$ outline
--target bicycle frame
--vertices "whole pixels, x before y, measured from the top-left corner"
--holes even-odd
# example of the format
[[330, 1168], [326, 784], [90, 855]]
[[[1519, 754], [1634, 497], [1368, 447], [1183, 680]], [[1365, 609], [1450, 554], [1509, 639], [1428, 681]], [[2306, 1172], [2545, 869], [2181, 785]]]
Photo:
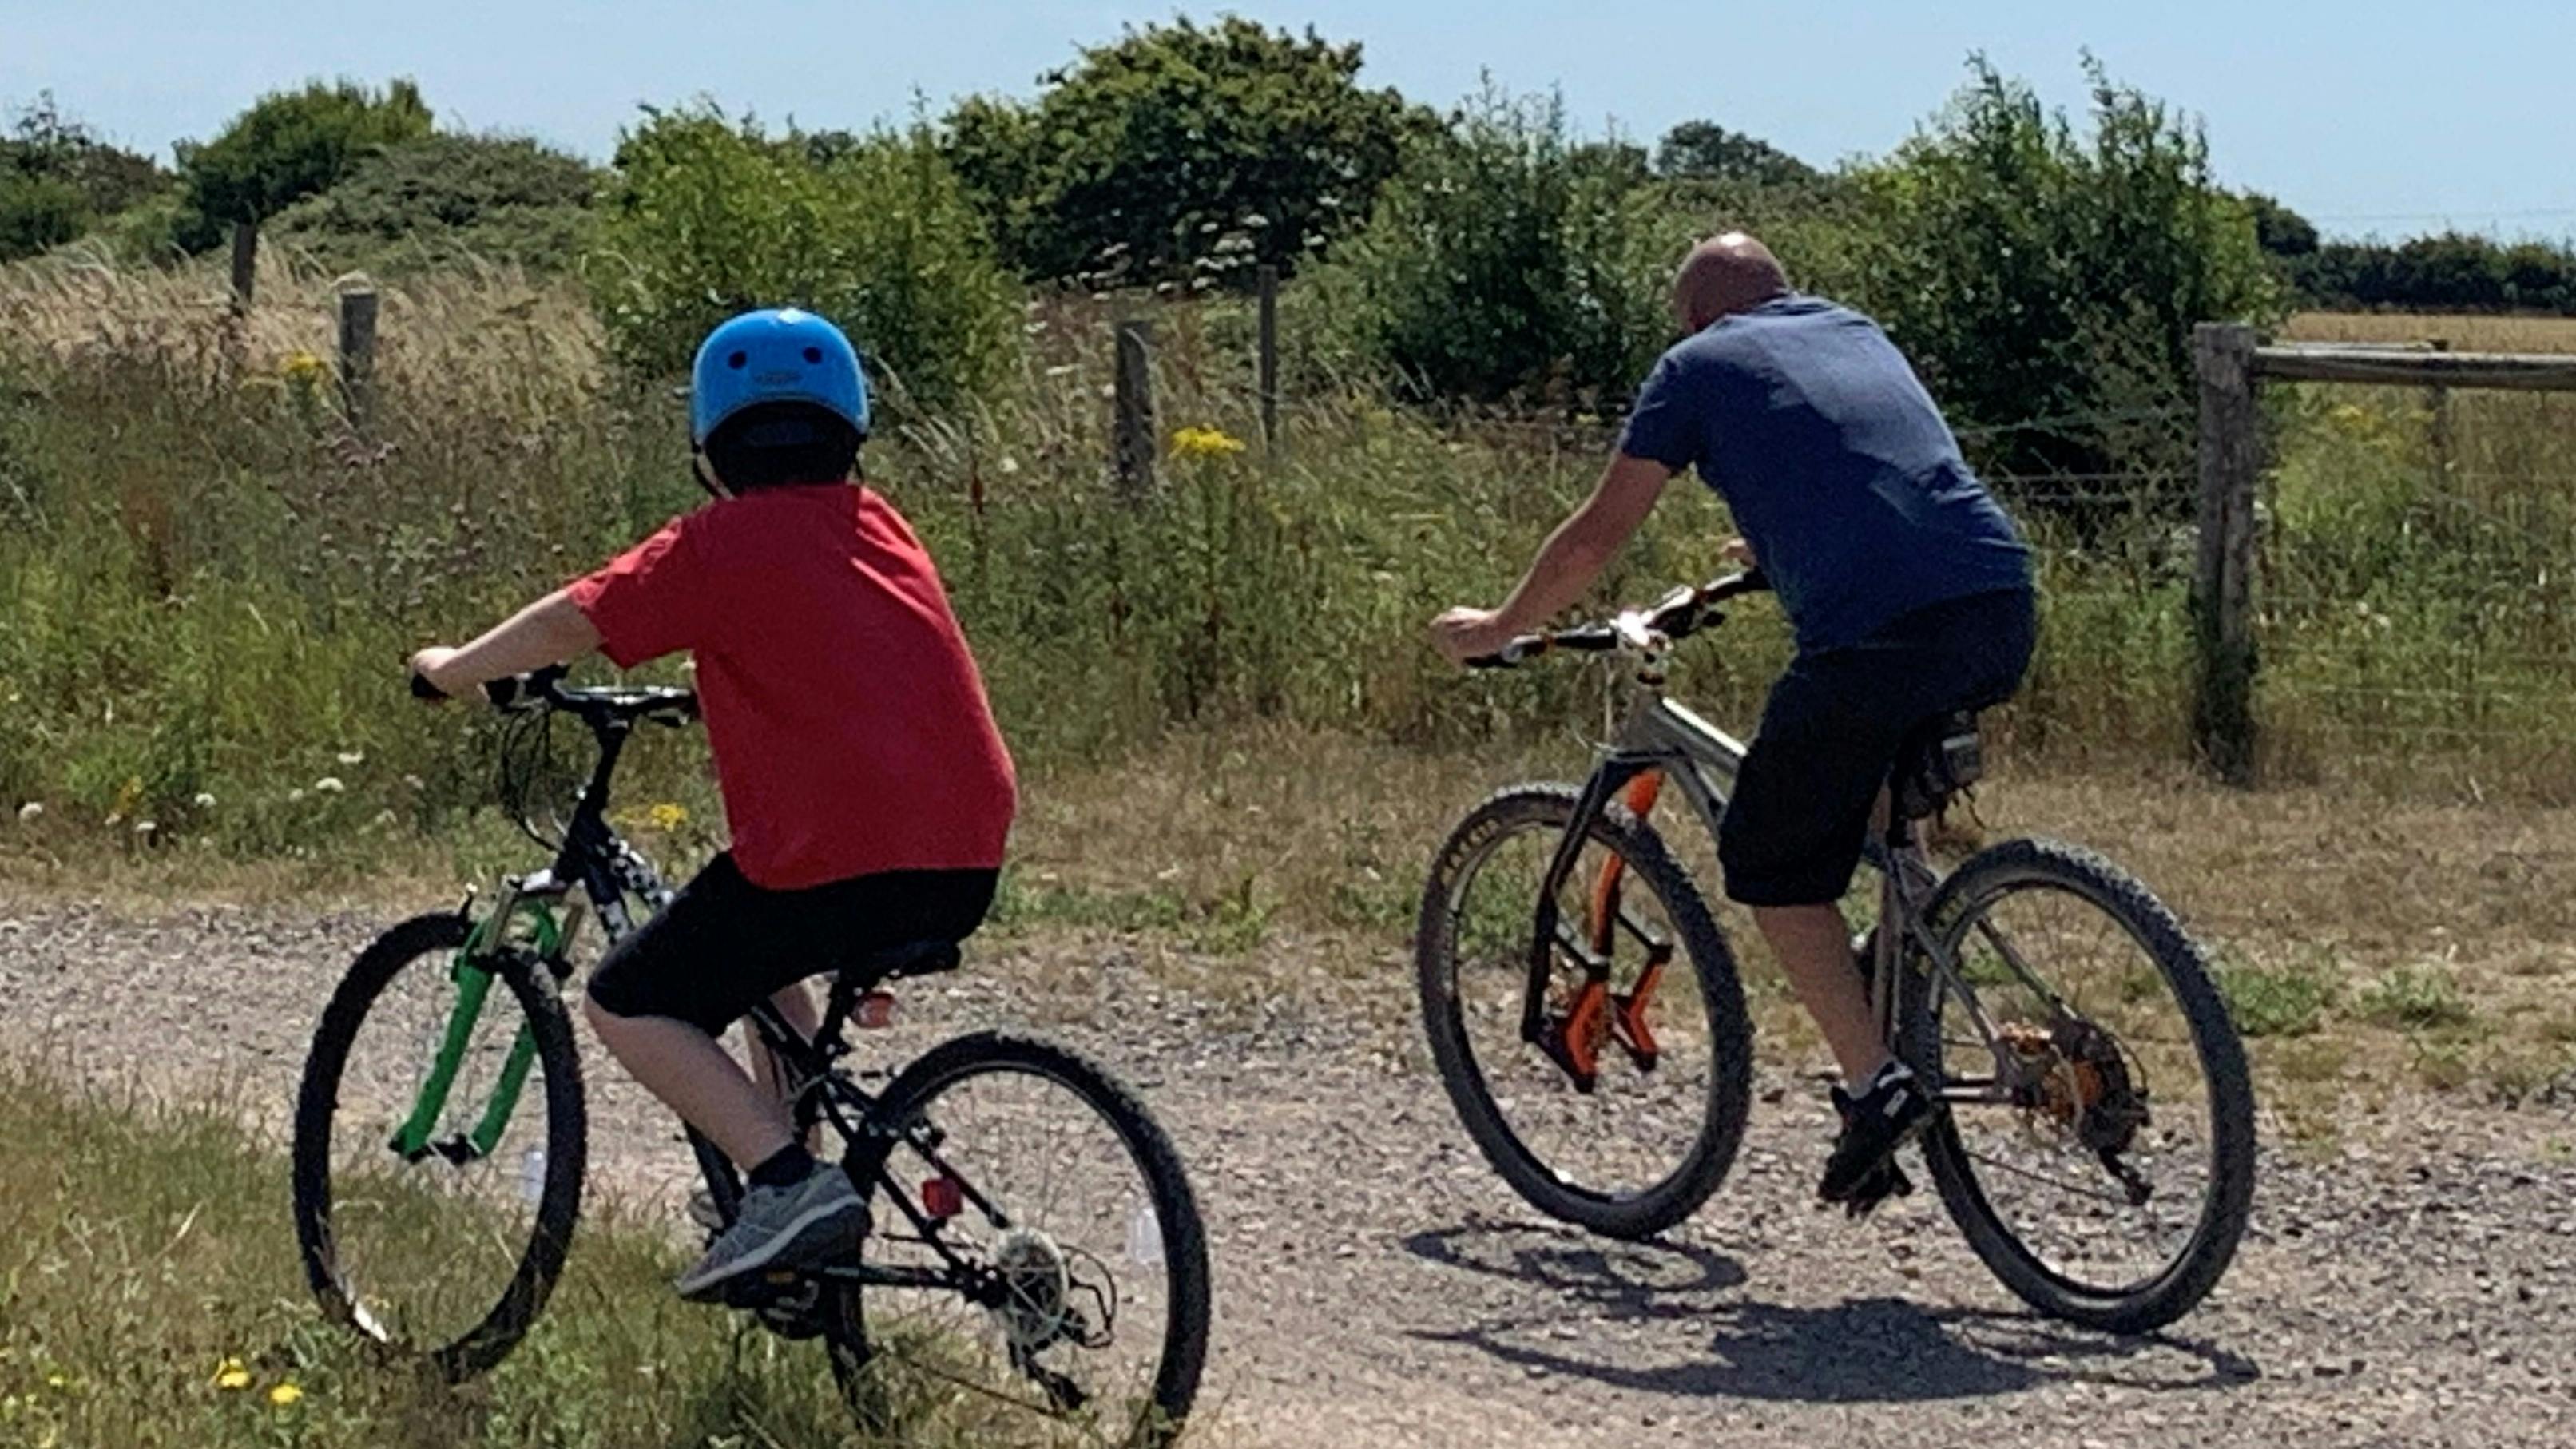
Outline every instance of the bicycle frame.
[[[435, 1152], [462, 1166], [488, 1155], [496, 1146], [522, 1094], [535, 1052], [533, 1033], [523, 1024], [515, 1035], [499, 1079], [473, 1130], [441, 1144], [429, 1139], [445, 1109], [467, 1047], [489, 997], [498, 961], [508, 952], [523, 951], [559, 984], [570, 977], [567, 953], [582, 924], [583, 902], [569, 899], [574, 884], [580, 884], [612, 945], [632, 928], [625, 898], [631, 893], [658, 910], [672, 894], [649, 862], [617, 835], [606, 819], [610, 780], [633, 728], [630, 722], [609, 719], [593, 726], [601, 747], [598, 762], [577, 803], [552, 866], [525, 877], [503, 877], [491, 913], [477, 923], [449, 970], [459, 989], [431, 1067], [408, 1116], [388, 1145], [410, 1162]], [[471, 911], [471, 895], [459, 912]], [[525, 921], [524, 936], [513, 928]]]
[[[1592, 820], [1642, 780], [1676, 785], [1714, 844], [1745, 757], [1746, 745], [1662, 693], [1661, 650], [1649, 651], [1636, 676], [1636, 702], [1581, 789], [1570, 824], [1543, 878], [1533, 936], [1523, 1020], [1524, 1039], [1539, 1044], [1547, 1031], [1546, 998], [1554, 949], [1567, 948], [1598, 976], [1605, 974], [1609, 921], [1595, 921], [1591, 952], [1559, 920], [1558, 895], [1576, 870]], [[2005, 1102], [2017, 1086], [2013, 1064], [1990, 1017], [1925, 920], [1925, 909], [1939, 881], [1911, 821], [1893, 817], [1875, 831], [1864, 859], [1881, 870], [1879, 922], [1897, 927], [1876, 932], [1874, 958], [1865, 964], [1879, 1033], [1892, 1049], [1901, 1048], [1900, 977], [1909, 944], [1934, 975], [1938, 989], [1959, 1001], [1997, 1065], [1994, 1078], [1945, 1080], [1941, 1095], [1946, 1101]], [[1979, 921], [1979, 930], [2020, 978], [2055, 1006], [2062, 1006], [1990, 922]], [[1594, 898], [1605, 910], [1613, 896], [1619, 866], [1615, 857], [1604, 865]]]

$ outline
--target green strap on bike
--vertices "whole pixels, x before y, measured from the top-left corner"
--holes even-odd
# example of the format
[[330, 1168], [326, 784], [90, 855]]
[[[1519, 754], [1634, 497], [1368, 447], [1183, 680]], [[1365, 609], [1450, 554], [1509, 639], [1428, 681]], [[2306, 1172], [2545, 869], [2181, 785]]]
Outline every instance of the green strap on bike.
[[[425, 1152], [428, 1140], [443, 1110], [494, 979], [491, 972], [471, 963], [472, 943], [460, 954], [454, 971], [459, 987], [458, 1002], [450, 1015], [440, 1049], [410, 1115], [393, 1137], [392, 1149], [408, 1159]], [[513, 1062], [524, 1076], [524, 1065], [518, 1063], [519, 1053], [514, 1049]], [[521, 1033], [523, 1045], [527, 1034], [523, 1026]]]

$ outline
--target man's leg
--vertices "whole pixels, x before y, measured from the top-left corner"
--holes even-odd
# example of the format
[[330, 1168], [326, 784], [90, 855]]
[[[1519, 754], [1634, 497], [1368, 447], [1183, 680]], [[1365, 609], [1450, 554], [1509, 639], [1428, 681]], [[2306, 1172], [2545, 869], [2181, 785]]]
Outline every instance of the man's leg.
[[1789, 906], [1756, 906], [1752, 913], [1797, 996], [1822, 1033], [1848, 1087], [1859, 1091], [1887, 1065], [1891, 1057], [1882, 1038], [1850, 945], [1849, 928], [1837, 905], [1816, 904]]

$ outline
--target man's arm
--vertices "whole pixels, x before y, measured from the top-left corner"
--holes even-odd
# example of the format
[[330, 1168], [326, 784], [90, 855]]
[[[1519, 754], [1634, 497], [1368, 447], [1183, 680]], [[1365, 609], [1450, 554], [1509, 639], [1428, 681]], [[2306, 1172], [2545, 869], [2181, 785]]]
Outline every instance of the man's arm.
[[1621, 453], [1614, 456], [1593, 492], [1547, 539], [1520, 584], [1497, 610], [1453, 608], [1433, 623], [1434, 642], [1453, 662], [1493, 652], [1515, 635], [1536, 627], [1577, 601], [1631, 537], [1653, 507], [1675, 470], [1664, 463]]
[[573, 660], [601, 646], [601, 635], [567, 590], [559, 590], [540, 599], [462, 648], [433, 647], [412, 656], [411, 668], [446, 695], [459, 695], [490, 681]]

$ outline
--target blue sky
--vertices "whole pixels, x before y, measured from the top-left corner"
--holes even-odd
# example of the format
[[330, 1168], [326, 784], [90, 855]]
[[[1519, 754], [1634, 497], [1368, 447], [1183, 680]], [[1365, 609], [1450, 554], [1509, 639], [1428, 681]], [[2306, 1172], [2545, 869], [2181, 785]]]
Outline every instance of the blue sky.
[[[2120, 78], [2205, 116], [2224, 177], [2275, 192], [2334, 232], [2401, 234], [2453, 225], [2517, 235], [2576, 236], [2576, 125], [2565, 108], [2576, 8], [2562, 0], [2342, 0], [2336, 5], [2168, 0], [2153, 4], [1956, 0], [1935, 4], [1522, 3], [1518, 0], [1344, 0], [1245, 4], [1237, 12], [1366, 42], [1370, 79], [1444, 106], [1475, 88], [1482, 71], [1519, 90], [1559, 86], [1577, 118], [1650, 138], [1675, 121], [1706, 115], [1816, 161], [1887, 150], [1943, 102], [1975, 48], [2061, 102], [2080, 102], [2079, 49], [2090, 45]], [[52, 88], [64, 106], [126, 144], [164, 152], [174, 138], [206, 135], [258, 93], [318, 75], [415, 76], [448, 124], [525, 132], [599, 156], [639, 103], [708, 94], [729, 106], [818, 125], [848, 125], [974, 91], [1023, 92], [1081, 42], [1113, 37], [1122, 23], [1170, 16], [1171, 7], [971, 0], [903, 5], [803, 0], [325, 3], [320, 0], [0, 0], [0, 105]]]

